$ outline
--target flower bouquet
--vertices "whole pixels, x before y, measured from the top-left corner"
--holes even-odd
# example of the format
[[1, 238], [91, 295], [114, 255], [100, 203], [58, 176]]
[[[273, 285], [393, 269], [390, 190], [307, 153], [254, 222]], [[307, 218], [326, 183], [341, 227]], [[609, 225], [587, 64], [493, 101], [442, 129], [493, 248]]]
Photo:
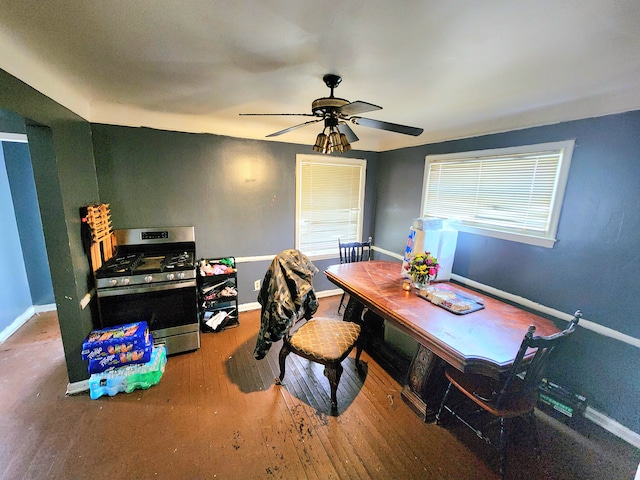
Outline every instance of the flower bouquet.
[[437, 261], [437, 259], [428, 252], [413, 255], [405, 268], [412, 279], [416, 287], [422, 289], [426, 288], [431, 280], [436, 278], [440, 267]]

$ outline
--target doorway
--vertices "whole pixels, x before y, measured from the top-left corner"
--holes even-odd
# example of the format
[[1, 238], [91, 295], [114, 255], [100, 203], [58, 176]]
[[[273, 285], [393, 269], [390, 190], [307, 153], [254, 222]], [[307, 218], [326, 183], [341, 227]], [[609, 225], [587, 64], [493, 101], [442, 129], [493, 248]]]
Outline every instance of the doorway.
[[26, 134], [0, 133], [0, 229], [3, 233], [0, 239], [0, 341], [6, 339], [35, 313], [56, 309], [51, 278], [33, 172]]

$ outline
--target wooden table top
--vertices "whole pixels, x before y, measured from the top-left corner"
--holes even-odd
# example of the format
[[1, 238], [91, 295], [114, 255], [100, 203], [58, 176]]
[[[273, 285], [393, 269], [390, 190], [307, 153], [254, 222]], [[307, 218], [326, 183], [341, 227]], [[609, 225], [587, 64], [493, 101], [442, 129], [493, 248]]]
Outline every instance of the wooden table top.
[[402, 289], [401, 263], [386, 261], [370, 261], [329, 266], [325, 273], [329, 280], [340, 287], [370, 309], [408, 334], [448, 363], [462, 371], [471, 371], [493, 375], [498, 375], [510, 369], [529, 325], [536, 325], [536, 335], [550, 335], [559, 331], [551, 321], [482, 294], [448, 282], [442, 282], [452, 286], [457, 290], [479, 297], [484, 301], [485, 308], [471, 313], [460, 315], [448, 311], [418, 296], [415, 289], [409, 292]]

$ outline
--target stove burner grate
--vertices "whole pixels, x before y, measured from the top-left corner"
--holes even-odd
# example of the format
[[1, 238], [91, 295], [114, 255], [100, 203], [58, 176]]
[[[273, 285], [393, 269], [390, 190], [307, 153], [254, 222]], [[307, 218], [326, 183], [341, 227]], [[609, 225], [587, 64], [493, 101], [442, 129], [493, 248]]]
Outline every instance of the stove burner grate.
[[121, 274], [132, 273], [139, 262], [143, 254], [129, 254], [127, 255], [117, 256], [112, 258], [99, 269], [100, 273], [106, 275]]
[[170, 270], [183, 269], [190, 268], [194, 268], [194, 263], [193, 254], [189, 252], [183, 252], [179, 253], [171, 254], [166, 256], [163, 267], [163, 271]]

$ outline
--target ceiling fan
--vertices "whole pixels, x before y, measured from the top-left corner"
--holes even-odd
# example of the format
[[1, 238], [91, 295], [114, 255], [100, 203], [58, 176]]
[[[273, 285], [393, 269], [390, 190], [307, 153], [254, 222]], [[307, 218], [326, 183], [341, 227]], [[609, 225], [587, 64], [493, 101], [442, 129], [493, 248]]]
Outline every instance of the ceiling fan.
[[351, 143], [360, 140], [347, 123], [350, 122], [354, 124], [408, 135], [417, 136], [423, 132], [422, 128], [407, 126], [358, 116], [359, 114], [382, 109], [382, 107], [369, 103], [361, 101], [350, 102], [345, 99], [334, 97], [334, 89], [343, 81], [340, 76], [333, 74], [325, 74], [323, 80], [331, 91], [329, 97], [318, 98], [312, 102], [312, 113], [291, 114], [287, 113], [278, 114], [258, 113], [239, 114], [243, 116], [304, 116], [316, 118], [270, 134], [266, 137], [275, 137], [307, 125], [324, 121], [323, 131], [317, 137], [312, 150], [328, 154], [335, 151], [343, 152], [351, 149]]

